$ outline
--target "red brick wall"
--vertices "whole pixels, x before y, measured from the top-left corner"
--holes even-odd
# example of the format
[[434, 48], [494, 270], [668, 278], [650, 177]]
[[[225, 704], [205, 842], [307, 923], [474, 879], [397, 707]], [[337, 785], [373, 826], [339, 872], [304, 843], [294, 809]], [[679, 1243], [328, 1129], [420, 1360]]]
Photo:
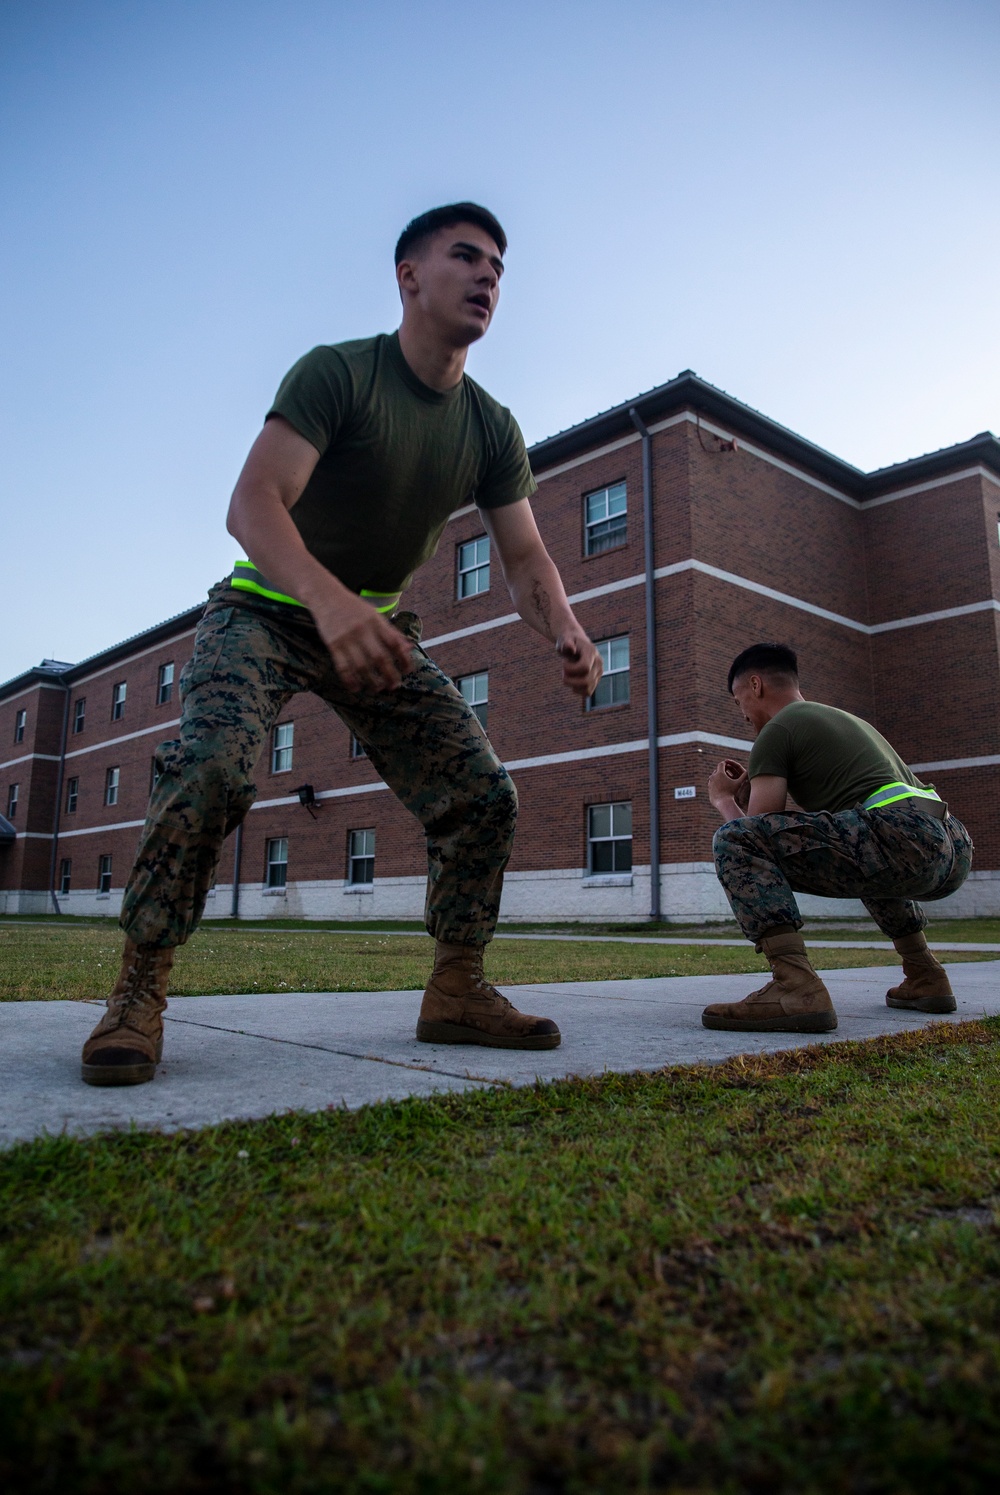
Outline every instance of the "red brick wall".
[[[728, 453], [684, 419], [654, 434], [653, 457], [657, 566], [697, 560], [866, 625], [1000, 596], [999, 489], [977, 476], [872, 508], [856, 507], [743, 448]], [[1000, 616], [989, 612], [871, 635], [689, 568], [658, 581], [656, 589], [660, 735], [702, 732], [742, 740], [750, 735], [725, 688], [729, 662], [742, 647], [761, 639], [782, 639], [799, 651], [804, 692], [873, 720], [910, 762], [997, 754], [1000, 716]], [[193, 643], [188, 634], [115, 664], [73, 686], [71, 701], [87, 696], [86, 730], [69, 738], [66, 776], [80, 779], [78, 811], [63, 817], [59, 857], [72, 856], [74, 888], [95, 887], [99, 855], [112, 852], [114, 887], [125, 881], [145, 812], [153, 749], [176, 731], [179, 675]], [[646, 731], [644, 589], [637, 584], [576, 604], [579, 618], [596, 639], [628, 634], [631, 646], [630, 703], [590, 714], [563, 688], [553, 647], [519, 622], [431, 646], [434, 659], [452, 676], [489, 671], [489, 731], [504, 761], [642, 740]], [[641, 443], [632, 438], [543, 479], [532, 507], [570, 595], [636, 576], [643, 571]], [[242, 878], [260, 882], [269, 837], [290, 837], [290, 880], [341, 879], [346, 873], [348, 831], [375, 827], [377, 877], [414, 876], [425, 871], [421, 829], [387, 791], [323, 800], [315, 822], [298, 802], [255, 810], [245, 823]], [[634, 860], [649, 862], [645, 750], [514, 771], [522, 807], [512, 871], [584, 866], [587, 804], [627, 798], [634, 805]], [[304, 694], [280, 714], [296, 726], [292, 771], [273, 775], [268, 743], [255, 773], [260, 801], [287, 797], [304, 781], [320, 791], [378, 782], [370, 763], [349, 756], [349, 731], [319, 698]], [[690, 742], [661, 751], [662, 858], [666, 863], [707, 862], [716, 819], [703, 790], [715, 760], [736, 750]], [[484, 530], [476, 511], [449, 524], [438, 552], [415, 581], [402, 604], [422, 614], [427, 640], [513, 612], [495, 556], [489, 593], [456, 599], [456, 547]], [[1000, 769], [966, 769], [933, 775], [975, 835], [980, 868], [1000, 867]], [[628, 485], [628, 534], [625, 546], [590, 558], [583, 554], [583, 495], [620, 479]], [[14, 710], [29, 703], [25, 752], [58, 752], [63, 697], [59, 690], [38, 690], [16, 702], [0, 702], [0, 761], [12, 756]], [[37, 759], [18, 767], [24, 810], [18, 828], [51, 828], [55, 765]], [[0, 857], [0, 887], [46, 886], [49, 842], [22, 841]], [[157, 667], [175, 662], [174, 700], [156, 705]], [[129, 685], [124, 719], [111, 721], [112, 685], [123, 678]], [[122, 771], [117, 806], [103, 804], [106, 769]], [[696, 784], [696, 800], [674, 801], [675, 786]], [[231, 878], [232, 842], [224, 853], [219, 881]], [[66, 834], [89, 827], [107, 827], [89, 835]]]

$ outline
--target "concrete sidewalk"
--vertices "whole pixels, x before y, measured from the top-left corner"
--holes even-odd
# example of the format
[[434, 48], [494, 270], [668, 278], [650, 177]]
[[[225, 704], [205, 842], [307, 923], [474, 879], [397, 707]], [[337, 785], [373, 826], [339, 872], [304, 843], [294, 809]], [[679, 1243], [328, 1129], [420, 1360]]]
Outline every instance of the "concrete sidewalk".
[[896, 970], [886, 967], [823, 972], [840, 1016], [839, 1030], [830, 1035], [726, 1034], [702, 1028], [700, 1011], [708, 1001], [740, 999], [756, 984], [752, 974], [551, 984], [504, 989], [520, 1008], [555, 1018], [564, 1033], [561, 1048], [543, 1053], [417, 1044], [413, 1035], [420, 996], [418, 992], [246, 995], [172, 998], [167, 1012], [165, 1057], [152, 1084], [120, 1089], [93, 1089], [79, 1080], [79, 1051], [102, 1005], [67, 1001], [0, 1003], [0, 1146], [60, 1131], [80, 1135], [128, 1127], [169, 1130], [202, 1127], [229, 1119], [252, 1119], [292, 1110], [315, 1110], [501, 1084], [523, 1085], [568, 1076], [655, 1069], [668, 1064], [718, 1061], [740, 1053], [759, 1053], [906, 1030], [933, 1021], [958, 1021], [1000, 1014], [1000, 962], [960, 963], [948, 967], [959, 1005], [954, 1017], [938, 1019], [887, 1009], [883, 995]]

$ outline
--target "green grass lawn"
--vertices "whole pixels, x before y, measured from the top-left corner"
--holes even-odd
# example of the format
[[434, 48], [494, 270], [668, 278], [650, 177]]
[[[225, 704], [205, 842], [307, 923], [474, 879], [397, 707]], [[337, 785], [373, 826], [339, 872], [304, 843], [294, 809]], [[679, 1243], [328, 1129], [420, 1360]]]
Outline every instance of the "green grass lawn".
[[195, 1134], [39, 1140], [0, 1157], [0, 1482], [13, 1492], [389, 1492], [393, 1495], [573, 1495], [577, 1492], [675, 1491], [679, 1495], [977, 1494], [994, 1488], [1000, 1461], [1000, 1176], [1000, 1022], [992, 1020], [701, 1068], [463, 1095], [217, 1127]]
[[[426, 935], [333, 934], [317, 929], [280, 931], [246, 923], [238, 928], [204, 925], [192, 941], [179, 951], [170, 988], [174, 995], [251, 992], [420, 989], [425, 983], [434, 948]], [[487, 972], [496, 983], [509, 984], [672, 976], [726, 972], [766, 972], [766, 963], [749, 944], [730, 947], [542, 942], [511, 939], [492, 943], [487, 955]], [[123, 937], [115, 925], [68, 922], [61, 926], [25, 920], [0, 922], [0, 1000], [93, 999], [105, 997], [118, 970]], [[817, 950], [816, 963], [826, 969], [899, 963], [894, 951]], [[946, 956], [948, 960], [997, 958], [962, 952]]]

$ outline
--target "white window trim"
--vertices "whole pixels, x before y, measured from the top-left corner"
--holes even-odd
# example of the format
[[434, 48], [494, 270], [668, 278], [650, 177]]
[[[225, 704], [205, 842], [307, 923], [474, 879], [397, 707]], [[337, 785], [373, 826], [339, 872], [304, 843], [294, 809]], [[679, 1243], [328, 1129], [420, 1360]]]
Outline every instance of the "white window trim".
[[[492, 549], [488, 535], [481, 535], [459, 543], [457, 549], [457, 600], [468, 600], [473, 597], [482, 596], [491, 589], [491, 579]], [[487, 550], [487, 557], [485, 561], [476, 561], [473, 565], [462, 567], [462, 552], [469, 546], [477, 546], [485, 539]], [[463, 592], [463, 577], [486, 570], [486, 587], [477, 587], [476, 591]]]
[[[627, 482], [622, 479], [587, 492], [583, 495], [584, 541], [584, 554], [585, 558], [602, 554], [609, 550], [621, 548], [628, 542], [628, 513]], [[589, 500], [603, 494], [610, 500], [611, 491], [617, 488], [625, 489], [626, 499], [625, 506], [620, 515], [612, 515], [606, 512], [604, 518], [596, 520], [588, 520], [587, 515]], [[614, 520], [620, 518], [624, 520], [624, 532], [621, 539], [598, 549], [590, 549], [591, 532], [599, 525], [609, 524]]]
[[[348, 831], [348, 865], [345, 883], [348, 888], [373, 890], [375, 877], [376, 836], [374, 827], [356, 827]], [[372, 877], [370, 881], [362, 882], [355, 882], [352, 877], [354, 862], [370, 861], [372, 862]], [[357, 835], [369, 834], [372, 836], [372, 853], [355, 854], [352, 850], [353, 838]]]
[[[294, 754], [294, 722], [283, 722], [275, 725], [272, 731], [271, 760], [271, 774], [289, 773], [293, 770]], [[278, 733], [287, 728], [289, 732], [288, 742], [278, 743]], [[287, 766], [278, 767], [279, 754], [288, 754]]]
[[[614, 821], [613, 812], [614, 806], [627, 804], [631, 808], [631, 800], [617, 800], [615, 801], [604, 801], [586, 806], [587, 854], [587, 865], [584, 872], [585, 878], [598, 878], [624, 876], [631, 878], [633, 868], [626, 872], [596, 872], [592, 870], [593, 848], [599, 845], [616, 845], [627, 840], [634, 850], [634, 830], [627, 835], [614, 835], [613, 830]], [[612, 809], [611, 821], [612, 835], [594, 837], [591, 833], [591, 818], [593, 810], [606, 808]]]
[[[287, 888], [287, 881], [289, 860], [288, 837], [268, 837], [265, 848], [265, 875], [263, 886], [265, 893], [284, 893]], [[271, 867], [283, 866], [285, 870], [285, 882], [280, 885], [272, 885], [270, 879]], [[282, 842], [284, 846], [284, 861], [272, 858], [272, 847]]]

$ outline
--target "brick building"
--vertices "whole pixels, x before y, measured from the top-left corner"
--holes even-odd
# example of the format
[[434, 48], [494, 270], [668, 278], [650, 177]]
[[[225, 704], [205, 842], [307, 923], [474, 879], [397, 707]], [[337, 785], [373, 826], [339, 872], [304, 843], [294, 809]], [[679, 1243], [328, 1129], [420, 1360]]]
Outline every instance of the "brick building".
[[[454, 514], [437, 554], [418, 576], [403, 602], [424, 617], [424, 643], [475, 704], [518, 787], [522, 815], [502, 907], [507, 918], [644, 918], [656, 902], [669, 920], [726, 913], [709, 857], [715, 817], [704, 784], [718, 756], [748, 752], [746, 730], [724, 688], [728, 665], [739, 648], [762, 638], [785, 640], [799, 651], [804, 692], [872, 720], [967, 823], [977, 844], [976, 872], [940, 912], [1000, 914], [1000, 442], [991, 434], [866, 475], [727, 396], [689, 373], [535, 446], [530, 454], [539, 485], [534, 512], [581, 621], [604, 649], [607, 675], [589, 709], [562, 689], [550, 647], [516, 618], [474, 506]], [[179, 674], [190, 653], [198, 607], [74, 666], [49, 660], [0, 687], [0, 910], [43, 911], [54, 893], [67, 913], [116, 913], [150, 789], [154, 746], [177, 728]], [[287, 705], [257, 770], [258, 801], [225, 852], [207, 914], [240, 916], [415, 917], [423, 910], [424, 860], [421, 830], [388, 792], [337, 717], [315, 697], [302, 695]], [[649, 658], [648, 612], [653, 611], [656, 648]], [[659, 879], [650, 874], [658, 841]]]

